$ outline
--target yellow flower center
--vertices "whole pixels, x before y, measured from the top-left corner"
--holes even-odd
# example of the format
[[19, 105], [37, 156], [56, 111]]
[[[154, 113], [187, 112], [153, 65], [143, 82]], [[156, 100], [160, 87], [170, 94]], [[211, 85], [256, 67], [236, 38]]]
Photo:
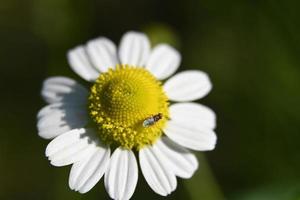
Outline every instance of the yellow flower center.
[[117, 65], [116, 69], [111, 69], [107, 72], [100, 75], [93, 86], [91, 88], [91, 92], [89, 98], [89, 112], [92, 119], [95, 123], [99, 131], [100, 136], [103, 142], [107, 144], [111, 144], [128, 149], [136, 148], [138, 150], [146, 145], [153, 144], [162, 134], [162, 129], [165, 125], [169, 117], [168, 106], [169, 105], [167, 97], [162, 89], [161, 84], [150, 72], [145, 69], [127, 65]]

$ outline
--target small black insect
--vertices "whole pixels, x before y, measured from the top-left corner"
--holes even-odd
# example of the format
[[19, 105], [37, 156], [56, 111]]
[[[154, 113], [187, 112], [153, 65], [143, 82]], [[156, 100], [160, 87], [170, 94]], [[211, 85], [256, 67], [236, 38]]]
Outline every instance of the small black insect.
[[146, 118], [143, 122], [143, 127], [148, 127], [153, 125], [161, 119], [162, 119], [163, 116], [162, 113], [158, 113], [158, 114], [150, 116], [151, 117]]

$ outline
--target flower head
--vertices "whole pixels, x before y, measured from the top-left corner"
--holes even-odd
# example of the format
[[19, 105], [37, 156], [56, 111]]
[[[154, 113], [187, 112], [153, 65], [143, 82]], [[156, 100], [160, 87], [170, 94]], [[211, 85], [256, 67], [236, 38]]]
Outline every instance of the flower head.
[[207, 75], [201, 71], [191, 70], [178, 73], [164, 83], [160, 82], [172, 75], [178, 69], [181, 59], [180, 54], [173, 48], [166, 44], [159, 44], [151, 50], [149, 40], [145, 34], [137, 32], [128, 32], [122, 37], [118, 51], [113, 42], [106, 38], [102, 37], [89, 41], [86, 45], [76, 47], [68, 52], [68, 60], [73, 70], [84, 79], [92, 83], [89, 90], [73, 80], [65, 77], [53, 77], [45, 80], [42, 91], [42, 96], [49, 105], [42, 108], [38, 114], [38, 128], [40, 136], [47, 139], [53, 139], [46, 148], [46, 155], [54, 166], [63, 166], [72, 164], [69, 180], [70, 188], [81, 193], [87, 192], [104, 176], [105, 188], [112, 199], [130, 199], [134, 192], [138, 179], [138, 171], [137, 160], [133, 152], [137, 152], [142, 173], [150, 187], [157, 193], [164, 196], [169, 194], [176, 189], [177, 183], [176, 176], [184, 178], [190, 178], [198, 167], [197, 158], [186, 148], [198, 151], [213, 150], [216, 142], [215, 127], [215, 115], [213, 111], [206, 107], [197, 103], [187, 102], [203, 98], [211, 89], [211, 84]]

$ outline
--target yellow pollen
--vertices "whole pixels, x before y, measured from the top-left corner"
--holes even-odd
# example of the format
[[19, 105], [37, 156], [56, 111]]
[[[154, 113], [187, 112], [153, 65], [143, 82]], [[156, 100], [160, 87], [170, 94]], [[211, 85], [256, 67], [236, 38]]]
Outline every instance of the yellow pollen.
[[147, 145], [153, 144], [162, 134], [162, 129], [165, 125], [169, 117], [168, 105], [169, 106], [167, 97], [162, 89], [161, 84], [150, 72], [143, 68], [126, 65], [117, 65], [115, 69], [111, 69], [107, 72], [100, 75], [93, 86], [91, 88], [89, 99], [89, 113], [92, 119], [95, 123], [102, 141], [105, 143], [124, 147], [122, 148], [130, 149], [134, 148], [138, 150]]

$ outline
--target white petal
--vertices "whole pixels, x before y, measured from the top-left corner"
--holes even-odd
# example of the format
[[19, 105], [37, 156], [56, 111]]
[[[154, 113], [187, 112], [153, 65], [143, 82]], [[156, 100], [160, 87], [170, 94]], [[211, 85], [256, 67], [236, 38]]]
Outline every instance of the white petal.
[[114, 43], [108, 39], [103, 37], [102, 37], [95, 39], [88, 42], [87, 47], [87, 51], [90, 57], [93, 64], [98, 70], [102, 72], [106, 72], [109, 68], [114, 68], [118, 62], [117, 56], [117, 52], [116, 47]]
[[175, 73], [179, 66], [181, 61], [181, 56], [179, 52], [177, 50], [170, 46], [166, 44], [161, 44], [154, 47], [146, 64], [146, 69], [147, 69], [156, 77], [160, 80], [164, 79]]
[[110, 153], [110, 148], [102, 145], [98, 144], [92, 153], [85, 158], [86, 159], [81, 160], [78, 162], [74, 163], [71, 169], [69, 180], [69, 187], [72, 189], [81, 193], [85, 193], [87, 192], [95, 186], [101, 178], [105, 172], [109, 163]]
[[211, 150], [215, 148], [216, 140], [217, 138], [214, 132], [210, 129], [201, 126], [201, 123], [198, 127], [196, 124], [190, 124], [186, 122], [180, 122], [169, 120], [166, 127], [164, 130], [165, 134], [172, 140], [178, 144], [193, 150], [202, 151]]
[[109, 195], [112, 199], [121, 200], [119, 199], [126, 200], [130, 199], [133, 194], [136, 187], [137, 182], [138, 178], [138, 171], [137, 162], [135, 156], [132, 151], [119, 148], [114, 151], [111, 158], [110, 164], [106, 173], [105, 174], [105, 187]]
[[157, 141], [154, 146], [153, 148], [156, 148], [157, 154], [161, 154], [160, 157], [163, 157], [164, 163], [165, 161], [168, 165], [168, 169], [172, 171], [176, 175], [183, 178], [190, 178], [198, 168], [198, 163], [197, 159], [194, 154], [193, 154], [189, 151], [173, 142], [169, 139], [167, 137], [163, 137], [162, 139]]
[[150, 146], [144, 148], [139, 151], [139, 157], [141, 169], [144, 176], [148, 184], [152, 189], [154, 191], [158, 194], [165, 196], [169, 194], [176, 189], [177, 185], [177, 181], [175, 175], [172, 170], [169, 169], [167, 164], [164, 159], [161, 155], [163, 155], [156, 150], [156, 149]]
[[52, 165], [57, 166], [63, 166], [71, 164], [77, 161], [81, 160], [87, 156], [92, 152], [93, 152], [96, 147], [97, 142], [92, 134], [95, 134], [90, 129], [75, 129], [61, 135], [52, 140], [48, 145], [45, 153], [48, 158], [51, 162]]
[[80, 128], [84, 127], [87, 123], [88, 119], [88, 115], [85, 106], [79, 105], [71, 105], [60, 103], [55, 103], [49, 105], [42, 108], [38, 114], [38, 121], [37, 125], [38, 129], [38, 133], [40, 137], [47, 139], [53, 138], [61, 134], [76, 128]]
[[43, 84], [42, 93], [41, 91], [42, 96], [47, 103], [52, 103], [65, 102], [71, 104], [86, 104], [87, 100], [88, 92], [85, 88], [72, 79], [64, 77], [53, 77], [46, 79]]
[[96, 80], [99, 75], [99, 71], [97, 71], [91, 63], [88, 56], [86, 51], [84, 47], [83, 46], [79, 46], [75, 48], [70, 50], [67, 55], [68, 61], [70, 65], [74, 72], [78, 74], [79, 76], [88, 81], [92, 81]]
[[124, 34], [121, 40], [119, 50], [119, 57], [122, 65], [123, 64], [127, 64], [141, 67], [145, 65], [146, 61], [148, 58], [150, 50], [150, 43], [148, 38], [145, 34], [137, 32], [131, 31]]
[[212, 87], [210, 80], [206, 73], [200, 71], [192, 70], [188, 70], [190, 71], [185, 71], [177, 74], [170, 78], [164, 85], [164, 89], [168, 96], [170, 100], [177, 101], [191, 101], [199, 99], [203, 97], [208, 94]]
[[196, 103], [177, 103], [170, 106], [170, 112], [171, 120], [175, 121], [179, 121], [179, 122], [192, 124], [196, 126], [201, 126], [201, 125], [208, 128], [213, 129], [216, 127], [216, 116], [214, 112], [209, 108], [200, 104]]

